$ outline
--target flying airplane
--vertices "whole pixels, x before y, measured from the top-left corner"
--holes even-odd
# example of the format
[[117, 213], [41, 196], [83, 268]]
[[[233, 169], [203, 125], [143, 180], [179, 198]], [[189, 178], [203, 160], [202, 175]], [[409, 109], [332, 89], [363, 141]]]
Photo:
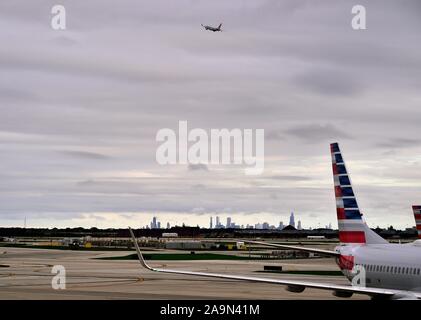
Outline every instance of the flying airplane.
[[417, 234], [418, 234], [418, 238], [421, 239], [421, 206], [419, 205], [415, 205], [411, 208], [413, 208], [413, 212], [416, 224]]
[[212, 31], [215, 32], [222, 31], [221, 26], [222, 28], [222, 22], [218, 27], [214, 27], [201, 24], [202, 27], [206, 30]]
[[367, 295], [374, 299], [380, 298], [394, 300], [421, 299], [421, 241], [404, 244], [391, 244], [369, 228], [362, 216], [352, 186], [338, 143], [334, 143], [330, 145], [332, 160], [333, 175], [340, 244], [333, 251], [321, 249], [253, 241], [245, 241], [249, 243], [263, 244], [271, 246], [317, 253], [333, 257], [344, 275], [350, 280], [352, 285], [340, 285], [305, 281], [263, 278], [239, 275], [234, 275], [154, 268], [150, 267], [144, 260], [133, 231], [129, 228], [137, 253], [140, 263], [144, 268], [157, 272], [180, 274], [188, 276], [196, 276], [276, 284], [285, 286], [288, 291], [300, 293], [307, 288], [313, 288], [332, 291], [333, 295], [340, 297], [350, 297], [354, 294], [360, 294]]

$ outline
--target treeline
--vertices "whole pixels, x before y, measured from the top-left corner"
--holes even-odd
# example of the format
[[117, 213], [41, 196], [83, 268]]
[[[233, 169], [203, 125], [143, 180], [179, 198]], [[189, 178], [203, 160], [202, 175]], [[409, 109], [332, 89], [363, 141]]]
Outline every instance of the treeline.
[[[177, 226], [169, 229], [134, 229], [136, 237], [154, 237], [159, 238], [163, 236], [163, 233], [177, 233], [178, 237], [213, 238], [254, 238], [258, 237], [265, 238], [305, 238], [309, 236], [322, 236], [328, 239], [338, 239], [338, 231], [329, 229], [295, 230], [280, 230], [236, 229], [202, 229], [198, 227]], [[89, 236], [99, 238], [103, 237], [116, 238], [124, 238], [129, 237], [128, 229], [110, 229], [86, 228], [79, 227], [77, 228], [0, 228], [0, 237], [4, 238], [11, 237], [61, 238], [66, 237], [84, 237]], [[396, 230], [391, 227], [387, 229], [377, 228], [373, 230], [385, 239], [411, 239], [417, 237], [417, 232], [415, 228], [411, 228], [404, 230]]]

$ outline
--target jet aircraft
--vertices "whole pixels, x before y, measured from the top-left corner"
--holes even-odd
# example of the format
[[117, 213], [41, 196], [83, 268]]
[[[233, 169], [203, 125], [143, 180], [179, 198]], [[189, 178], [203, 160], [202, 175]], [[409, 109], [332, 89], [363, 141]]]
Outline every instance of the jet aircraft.
[[221, 26], [222, 28], [222, 22], [218, 27], [214, 27], [206, 25], [201, 24], [202, 27], [206, 30], [212, 31], [214, 32], [218, 32], [222, 31]]
[[316, 253], [333, 257], [342, 272], [352, 285], [340, 285], [329, 283], [319, 283], [303, 280], [272, 279], [248, 276], [198, 272], [150, 267], [144, 260], [133, 231], [129, 228], [138, 256], [141, 266], [155, 272], [169, 273], [214, 278], [240, 280], [254, 282], [269, 283], [286, 286], [287, 291], [300, 293], [307, 288], [313, 288], [332, 291], [333, 295], [340, 297], [351, 297], [354, 293], [367, 295], [374, 299], [380, 298], [394, 300], [421, 299], [421, 240], [405, 244], [394, 244], [390, 243], [371, 230], [366, 223], [359, 208], [347, 169], [338, 144], [333, 142], [330, 146], [332, 161], [334, 187], [340, 244], [333, 250], [328, 250], [255, 241], [242, 240], [245, 242]]

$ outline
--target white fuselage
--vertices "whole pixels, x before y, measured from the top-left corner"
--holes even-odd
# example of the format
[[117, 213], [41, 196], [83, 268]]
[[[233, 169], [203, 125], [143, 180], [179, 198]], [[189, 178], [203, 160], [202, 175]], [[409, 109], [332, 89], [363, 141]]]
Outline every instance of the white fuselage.
[[[421, 243], [417, 241], [413, 243], [405, 244], [381, 244], [359, 245], [344, 245], [336, 247], [335, 250], [343, 256], [352, 257], [354, 266], [362, 266], [365, 272], [365, 282], [367, 287], [383, 288], [421, 292]], [[348, 268], [344, 268], [337, 258], [337, 262], [345, 276], [351, 281], [355, 274], [351, 272]]]

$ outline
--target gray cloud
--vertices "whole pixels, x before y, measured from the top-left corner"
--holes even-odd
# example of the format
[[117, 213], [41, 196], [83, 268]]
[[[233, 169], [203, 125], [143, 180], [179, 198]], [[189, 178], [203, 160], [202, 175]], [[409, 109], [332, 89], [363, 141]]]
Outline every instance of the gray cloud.
[[312, 180], [312, 178], [307, 176], [302, 176], [284, 175], [272, 175], [274, 176], [265, 177], [265, 179], [279, 180], [284, 181], [307, 181]]
[[421, 139], [405, 138], [392, 138], [387, 141], [381, 142], [376, 145], [382, 148], [393, 149], [409, 148], [414, 147], [419, 147], [421, 143]]
[[69, 151], [65, 150], [67, 151], [58, 151], [61, 153], [68, 156], [73, 157], [85, 159], [90, 160], [104, 160], [110, 158], [107, 156], [99, 153], [84, 151]]
[[188, 166], [188, 170], [193, 171], [209, 171], [208, 166], [205, 164], [189, 164]]
[[307, 89], [318, 92], [318, 93], [328, 95], [335, 95], [354, 96], [362, 91], [364, 87], [364, 83], [358, 82], [356, 80], [351, 74], [345, 73], [339, 70], [325, 70], [321, 69], [319, 70], [315, 70], [299, 75], [295, 78], [295, 83], [301, 87]]
[[351, 138], [349, 134], [335, 127], [334, 125], [330, 124], [316, 125], [318, 124], [310, 124], [308, 125], [300, 125], [290, 129], [286, 130], [286, 133], [292, 136], [299, 138], [308, 142], [321, 141], [330, 141], [332, 142], [337, 141], [340, 139], [349, 139]]

